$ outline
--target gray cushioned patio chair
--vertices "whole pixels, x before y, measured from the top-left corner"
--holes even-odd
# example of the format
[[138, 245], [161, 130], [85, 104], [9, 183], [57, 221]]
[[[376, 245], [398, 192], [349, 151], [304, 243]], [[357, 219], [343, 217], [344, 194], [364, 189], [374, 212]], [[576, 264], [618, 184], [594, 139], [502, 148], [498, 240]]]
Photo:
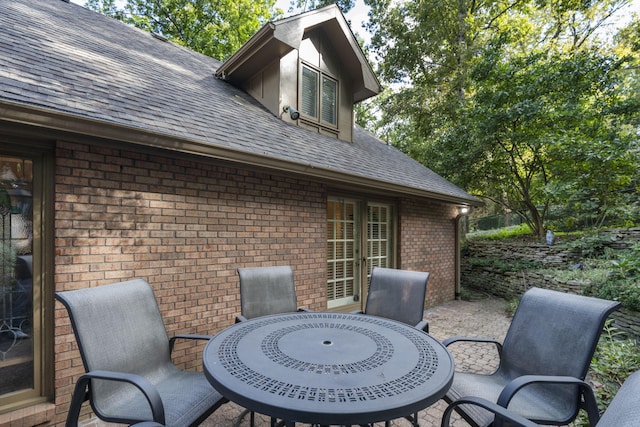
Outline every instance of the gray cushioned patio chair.
[[[617, 393], [600, 419], [594, 418], [589, 420], [590, 425], [594, 427], [640, 427], [640, 370], [636, 372], [629, 376]], [[496, 415], [493, 427], [501, 427], [505, 424], [526, 427], [537, 427], [538, 425], [493, 402], [477, 397], [461, 398], [449, 405], [443, 414], [441, 427], [449, 427], [451, 414], [456, 407], [462, 405], [467, 406], [472, 405], [480, 407], [490, 411]], [[589, 392], [591, 399], [595, 399], [589, 385], [577, 379], [567, 379], [567, 381], [573, 382]]]
[[208, 340], [211, 336], [201, 335], [177, 335], [169, 340], [152, 288], [146, 281], [138, 279], [130, 281], [77, 290], [56, 293], [56, 298], [63, 303], [68, 311], [86, 373], [78, 379], [72, 398], [66, 425], [70, 427], [76, 427], [83, 402], [89, 400], [95, 414], [103, 421], [128, 424], [151, 421], [167, 426], [181, 427], [198, 425], [226, 401], [209, 383], [202, 372], [179, 371], [171, 361], [170, 354], [176, 338]]
[[[267, 266], [261, 267], [237, 268], [240, 282], [241, 315], [236, 316], [236, 323], [257, 317], [274, 314], [287, 313], [310, 310], [297, 307], [297, 300], [293, 272], [290, 266]], [[245, 409], [238, 418], [237, 425], [246, 414], [250, 414], [250, 427], [255, 425], [255, 413]], [[270, 424], [275, 425], [276, 421], [273, 417]]]
[[240, 281], [241, 315], [236, 317], [236, 321], [241, 321], [265, 315], [303, 311], [309, 311], [305, 308], [298, 308], [293, 273], [290, 266], [269, 266], [265, 267], [237, 268]]
[[428, 322], [423, 319], [427, 285], [430, 273], [396, 269], [374, 267], [371, 274], [370, 282], [364, 313], [396, 320], [408, 324], [428, 333]]
[[[430, 273], [396, 269], [374, 267], [371, 274], [370, 282], [364, 311], [358, 311], [354, 312], [383, 317], [399, 321], [408, 324], [428, 333], [429, 323], [423, 319], [427, 285]], [[404, 417], [414, 426], [418, 427], [418, 414], [416, 413], [411, 416]], [[387, 422], [387, 426], [391, 423]]]
[[[590, 391], [574, 381], [584, 381], [605, 322], [610, 313], [620, 306], [618, 302], [542, 289], [534, 288], [524, 293], [502, 344], [490, 339], [482, 339], [455, 337], [443, 341], [446, 346], [463, 341], [483, 342], [495, 345], [500, 356], [500, 365], [493, 374], [455, 372], [453, 384], [444, 399], [449, 403], [468, 397], [479, 397], [509, 408], [512, 412], [540, 424], [566, 425], [575, 418], [580, 408], [584, 408], [591, 416], [598, 411]], [[494, 422], [494, 414], [476, 406], [460, 405], [454, 409], [473, 426], [487, 427]]]

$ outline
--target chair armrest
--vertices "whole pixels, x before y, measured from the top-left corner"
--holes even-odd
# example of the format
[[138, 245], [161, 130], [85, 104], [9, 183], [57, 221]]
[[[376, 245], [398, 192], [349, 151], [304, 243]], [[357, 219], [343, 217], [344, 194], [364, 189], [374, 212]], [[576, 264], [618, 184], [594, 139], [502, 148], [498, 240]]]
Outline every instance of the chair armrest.
[[[235, 319], [235, 323], [238, 323], [243, 322], [248, 320], [245, 316], [241, 315], [237, 315]], [[312, 312], [314, 311], [305, 307], [299, 307], [297, 310], [297, 312]]]
[[150, 421], [143, 421], [145, 422], [137, 423], [130, 426], [132, 427], [164, 427], [163, 425], [156, 422]]
[[[424, 320], [423, 320], [418, 323], [419, 324], [414, 325], [415, 328], [423, 331], [427, 333], [429, 332], [429, 325], [428, 321]], [[363, 310], [354, 310], [349, 312], [349, 314], [365, 314]]]
[[423, 319], [422, 321], [415, 325], [415, 328], [423, 331], [427, 333], [429, 332], [429, 325], [428, 321]]
[[501, 356], [502, 352], [502, 344], [495, 339], [487, 338], [464, 337], [460, 336], [455, 336], [445, 340], [442, 342], [445, 347], [457, 342], [464, 342], [487, 343], [495, 345], [500, 356]]
[[504, 387], [497, 400], [497, 404], [503, 407], [507, 408], [514, 395], [522, 388], [532, 384], [538, 384], [543, 383], [547, 384], [570, 385], [575, 385], [579, 388], [582, 399], [582, 405], [587, 412], [590, 425], [595, 426], [600, 418], [599, 411], [593, 391], [588, 383], [575, 377], [565, 376], [524, 375], [516, 378], [511, 381]]
[[213, 337], [209, 335], [191, 334], [178, 334], [169, 339], [169, 341], [170, 352], [172, 352], [174, 346], [177, 339], [182, 339], [203, 340], [209, 340]]
[[161, 424], [165, 424], [165, 418], [164, 407], [160, 395], [157, 390], [148, 380], [141, 376], [136, 374], [100, 370], [96, 370], [81, 375], [76, 384], [73, 394], [66, 423], [66, 427], [76, 427], [78, 424], [78, 420], [83, 402], [88, 399], [88, 388], [92, 379], [96, 379], [121, 382], [125, 382], [133, 385], [141, 391], [149, 403], [154, 421]]
[[523, 427], [538, 427], [538, 425], [527, 419], [515, 413], [511, 412], [505, 408], [493, 402], [477, 397], [465, 397], [451, 403], [445, 410], [442, 418], [441, 427], [449, 427], [451, 414], [456, 407], [462, 405], [466, 404], [478, 406], [492, 412], [497, 415], [493, 424], [494, 427], [502, 427], [503, 420], [509, 421]]

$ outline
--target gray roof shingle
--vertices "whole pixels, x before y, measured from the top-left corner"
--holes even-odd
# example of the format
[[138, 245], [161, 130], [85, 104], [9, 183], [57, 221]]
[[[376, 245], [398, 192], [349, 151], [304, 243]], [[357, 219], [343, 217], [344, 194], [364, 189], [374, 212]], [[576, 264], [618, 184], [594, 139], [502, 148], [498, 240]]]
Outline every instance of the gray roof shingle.
[[244, 92], [213, 76], [221, 62], [172, 43], [160, 40], [147, 33], [79, 6], [59, 0], [1, 0], [0, 8], [0, 120], [15, 120], [11, 105], [55, 116], [57, 129], [63, 130], [73, 121], [85, 121], [150, 135], [149, 140], [171, 140], [171, 148], [202, 154], [227, 153], [226, 158], [264, 166], [277, 167], [317, 177], [328, 177], [378, 189], [387, 188], [395, 192], [439, 199], [456, 203], [478, 204], [478, 200], [409, 157], [356, 126], [353, 143], [341, 141], [288, 124], [274, 116]]

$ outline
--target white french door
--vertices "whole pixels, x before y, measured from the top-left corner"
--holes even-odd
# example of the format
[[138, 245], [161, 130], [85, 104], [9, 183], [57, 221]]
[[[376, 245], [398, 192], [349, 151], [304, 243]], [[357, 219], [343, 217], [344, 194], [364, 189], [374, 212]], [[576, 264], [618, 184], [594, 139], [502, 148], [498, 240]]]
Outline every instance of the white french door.
[[393, 205], [340, 198], [329, 198], [327, 208], [327, 308], [336, 310], [361, 308], [372, 267], [391, 267], [393, 262]]

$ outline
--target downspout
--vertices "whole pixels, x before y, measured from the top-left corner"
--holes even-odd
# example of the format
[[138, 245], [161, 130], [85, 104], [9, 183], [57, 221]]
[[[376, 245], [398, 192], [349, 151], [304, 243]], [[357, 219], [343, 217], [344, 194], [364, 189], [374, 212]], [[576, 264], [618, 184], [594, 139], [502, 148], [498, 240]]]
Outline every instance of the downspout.
[[455, 224], [455, 295], [454, 293], [455, 300], [460, 300], [461, 296], [461, 242], [463, 237], [464, 225], [464, 221], [470, 210], [469, 206], [462, 206], [457, 209], [459, 213], [454, 220]]

